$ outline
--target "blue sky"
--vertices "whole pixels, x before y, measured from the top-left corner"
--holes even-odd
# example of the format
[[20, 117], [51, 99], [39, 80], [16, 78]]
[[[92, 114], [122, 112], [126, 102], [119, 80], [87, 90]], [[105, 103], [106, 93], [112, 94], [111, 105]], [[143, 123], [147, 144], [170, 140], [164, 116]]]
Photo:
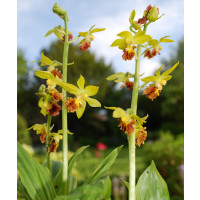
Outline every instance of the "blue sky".
[[155, 69], [159, 67], [161, 58], [169, 58], [170, 54], [173, 54], [173, 50], [177, 45], [179, 40], [183, 39], [184, 33], [184, 6], [183, 0], [154, 0], [150, 1], [144, 0], [128, 0], [124, 1], [118, 0], [63, 0], [59, 0], [55, 1], [51, 0], [18, 0], [17, 4], [18, 20], [17, 18], [18, 33], [17, 37], [18, 43], [18, 47], [23, 49], [30, 65], [34, 67], [35, 64], [31, 63], [32, 60], [38, 60], [42, 47], [48, 47], [51, 42], [57, 38], [54, 35], [44, 38], [45, 33], [50, 29], [58, 25], [63, 25], [63, 21], [56, 15], [52, 11], [52, 7], [56, 1], [62, 8], [67, 9], [70, 20], [69, 24], [69, 28], [72, 32], [75, 38], [79, 32], [88, 30], [93, 24], [100, 28], [105, 27], [107, 31], [95, 34], [95, 39], [92, 43], [91, 51], [96, 53], [97, 58], [102, 57], [105, 59], [106, 63], [113, 63], [116, 72], [122, 71], [126, 72], [127, 71], [133, 72], [134, 68], [134, 65], [132, 61], [124, 61], [121, 59], [122, 51], [116, 48], [110, 47], [110, 45], [117, 37], [116, 35], [120, 32], [129, 29], [129, 23], [128, 19], [131, 12], [134, 8], [136, 11], [136, 18], [141, 17], [145, 8], [150, 4], [155, 5], [159, 8], [161, 14], [165, 14], [161, 19], [151, 25], [146, 32], [156, 39], [168, 35], [175, 41], [173, 44], [164, 44], [160, 55], [150, 60], [144, 58], [141, 63], [141, 73], [145, 72], [146, 75], [151, 74]]

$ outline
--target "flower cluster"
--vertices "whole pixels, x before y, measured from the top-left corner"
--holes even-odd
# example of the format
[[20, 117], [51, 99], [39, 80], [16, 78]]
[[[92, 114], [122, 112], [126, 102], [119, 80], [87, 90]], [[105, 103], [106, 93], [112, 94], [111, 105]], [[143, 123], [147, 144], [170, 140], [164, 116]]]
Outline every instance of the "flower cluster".
[[171, 79], [172, 77], [173, 76], [169, 75], [179, 64], [179, 62], [177, 62], [174, 66], [163, 73], [161, 75], [161, 71], [162, 65], [155, 74], [155, 76], [149, 76], [142, 79], [140, 80], [148, 84], [150, 82], [154, 82], [151, 84], [149, 84], [143, 92], [143, 94], [147, 96], [147, 98], [151, 99], [153, 101], [159, 94], [162, 90], [162, 88], [165, 84], [166, 86], [167, 81]]
[[152, 36], [146, 35], [144, 31], [138, 30], [136, 34], [133, 37], [133, 34], [131, 32], [127, 31], [120, 32], [117, 36], [118, 36], [122, 39], [117, 39], [112, 43], [111, 47], [115, 47], [116, 45], [119, 49], [123, 50], [123, 54], [122, 56], [123, 60], [132, 60], [134, 58], [135, 54], [136, 45], [140, 44], [144, 44], [144, 43], [149, 41], [153, 38], [150, 37]]
[[119, 125], [118, 125], [123, 132], [129, 136], [135, 131], [135, 142], [137, 146], [141, 146], [141, 144], [144, 144], [145, 139], [146, 141], [147, 134], [146, 127], [143, 127], [143, 124], [146, 123], [146, 119], [148, 118], [148, 115], [142, 118], [138, 117], [137, 115], [131, 114], [131, 110], [129, 109], [126, 110], [126, 111], [121, 108], [117, 107], [106, 107], [104, 108], [114, 110], [113, 114], [113, 118], [117, 118], [119, 122]]
[[[48, 144], [48, 152], [56, 152], [57, 149], [59, 145], [60, 139], [61, 141], [63, 137], [62, 134], [62, 130], [60, 130], [56, 133], [51, 133], [51, 132], [49, 133]], [[40, 135], [40, 139], [41, 143], [46, 143], [47, 129], [46, 124], [34, 124], [34, 125], [27, 129], [28, 130], [34, 129], [33, 130], [37, 132], [35, 133]], [[68, 131], [68, 134], [74, 134], [72, 133]]]
[[98, 32], [103, 31], [106, 29], [104, 28], [97, 28], [93, 29], [95, 25], [94, 25], [88, 30], [90, 31], [84, 32], [79, 32], [79, 37], [83, 37], [84, 38], [80, 41], [79, 45], [79, 49], [82, 51], [84, 51], [88, 49], [89, 47], [90, 49], [91, 43], [94, 39], [95, 38], [93, 34], [94, 33]]

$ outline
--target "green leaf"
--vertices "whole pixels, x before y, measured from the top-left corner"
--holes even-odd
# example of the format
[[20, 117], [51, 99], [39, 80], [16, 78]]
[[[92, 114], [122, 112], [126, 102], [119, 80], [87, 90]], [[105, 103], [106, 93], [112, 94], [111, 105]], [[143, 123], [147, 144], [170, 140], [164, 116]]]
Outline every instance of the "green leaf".
[[124, 32], [120, 32], [117, 36], [121, 37], [122, 38], [128, 38], [132, 37], [132, 33], [128, 31], [122, 31]]
[[26, 188], [25, 188], [19, 179], [17, 179], [17, 191], [21, 196], [22, 194], [22, 198], [23, 197], [27, 200], [32, 200], [27, 192]]
[[81, 117], [83, 114], [85, 110], [86, 106], [86, 101], [84, 101], [83, 100], [82, 105], [81, 107], [80, 105], [76, 112], [78, 118], [82, 118]]
[[131, 13], [130, 18], [129, 16], [129, 21], [131, 25], [134, 19], [136, 14], [135, 10], [134, 9]]
[[123, 145], [120, 145], [122, 146], [118, 147], [111, 152], [99, 165], [96, 169], [86, 181], [85, 181], [84, 185], [86, 184], [90, 184], [95, 182], [97, 180], [104, 174], [108, 171], [113, 164], [118, 154], [123, 147]]
[[141, 80], [141, 81], [146, 82], [152, 82], [156, 81], [157, 77], [155, 76], [150, 76], [146, 77], [142, 79]]
[[97, 100], [92, 98], [87, 97], [86, 100], [91, 107], [101, 107], [101, 103]]
[[109, 177], [107, 177], [105, 178], [100, 180], [92, 184], [82, 185], [84, 186], [79, 187], [75, 190], [74, 190], [66, 196], [58, 196], [54, 199], [57, 200], [99, 200], [97, 199], [111, 200], [110, 195], [111, 197], [111, 182]]
[[77, 188], [77, 181], [76, 177], [75, 177], [71, 174], [68, 175], [67, 186], [67, 193], [69, 193]]
[[162, 76], [164, 76], [168, 75], [173, 71], [174, 71], [179, 64], [179, 60], [173, 67], [163, 73]]
[[150, 166], [146, 169], [140, 177], [137, 184], [136, 189], [136, 199], [139, 200], [151, 200], [149, 199], [156, 200], [170, 200], [170, 198], [167, 185], [164, 180], [159, 173], [153, 161], [152, 161]]
[[120, 178], [126, 186], [129, 191], [129, 182], [126, 181], [122, 178]]
[[106, 28], [97, 28], [95, 29], [94, 29], [90, 32], [92, 33], [104, 31]]
[[17, 145], [17, 161], [18, 159], [17, 166], [20, 175], [20, 179], [28, 194], [33, 200], [52, 200], [54, 199], [56, 195], [51, 179], [50, 173], [48, 169], [35, 161], [21, 146], [18, 142]]
[[85, 149], [89, 147], [89, 145], [85, 146], [84, 146], [78, 149], [73, 155], [70, 159], [68, 165], [68, 174], [71, 173], [72, 168], [74, 164], [78, 158], [78, 157]]
[[121, 72], [114, 74], [109, 76], [109, 77], [106, 78], [106, 80], [114, 80], [118, 78], [126, 76], [125, 75], [125, 73]]
[[90, 85], [85, 87], [85, 92], [88, 96], [92, 96], [96, 95], [99, 89], [99, 87]]
[[[68, 165], [68, 176], [70, 176], [72, 169], [74, 165], [74, 164], [78, 158], [79, 155], [88, 147], [90, 146], [88, 145], [89, 146], [84, 146], [78, 149], [69, 160]], [[56, 189], [57, 194], [61, 194], [62, 188], [62, 168], [61, 168], [53, 180], [53, 184]], [[70, 180], [74, 178], [71, 177], [71, 178], [67, 180], [72, 184], [74, 185], [69, 187], [74, 188], [75, 183], [73, 183], [77, 181], [73, 180]]]

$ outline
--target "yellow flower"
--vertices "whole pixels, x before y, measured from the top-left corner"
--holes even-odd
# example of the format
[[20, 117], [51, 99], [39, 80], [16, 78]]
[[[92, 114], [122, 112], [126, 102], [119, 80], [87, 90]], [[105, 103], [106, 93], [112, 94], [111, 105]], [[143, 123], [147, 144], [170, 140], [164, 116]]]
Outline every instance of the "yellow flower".
[[163, 73], [161, 75], [161, 71], [162, 65], [158, 70], [157, 72], [156, 70], [155, 76], [149, 76], [142, 79], [140, 80], [146, 83], [152, 82], [154, 83], [149, 85], [151, 86], [153, 86], [157, 87], [157, 89], [161, 91], [162, 90], [162, 86], [166, 85], [167, 81], [171, 79], [173, 77], [170, 75], [169, 74], [173, 72], [179, 64], [179, 62], [177, 62], [173, 67], [167, 70]]
[[92, 96], [93, 96], [97, 94], [99, 87], [91, 85], [85, 87], [85, 80], [82, 74], [77, 82], [77, 87], [71, 84], [67, 83], [62, 83], [60, 86], [67, 90], [70, 93], [75, 95], [76, 97], [76, 99], [80, 105], [76, 111], [77, 117], [80, 118], [83, 114], [86, 106], [86, 102], [92, 107], [101, 107], [101, 106], [100, 102], [95, 99], [89, 97]]
[[93, 29], [95, 25], [94, 25], [88, 30], [90, 31], [84, 32], [79, 32], [79, 37], [83, 37], [84, 38], [80, 41], [79, 46], [80, 44], [79, 49], [82, 51], [84, 51], [88, 49], [91, 45], [91, 41], [93, 41], [95, 37], [93, 37], [95, 36], [91, 34], [93, 33], [103, 31], [106, 29], [104, 28], [97, 28]]
[[118, 119], [120, 123], [119, 126], [121, 130], [130, 136], [133, 133], [134, 129], [135, 128], [136, 128], [143, 125], [143, 123], [146, 123], [146, 119], [148, 118], [148, 115], [142, 118], [138, 117], [138, 116], [131, 113], [131, 109], [127, 109], [126, 111], [121, 108], [117, 107], [106, 107], [104, 108], [114, 110], [113, 114], [113, 118], [117, 118]]

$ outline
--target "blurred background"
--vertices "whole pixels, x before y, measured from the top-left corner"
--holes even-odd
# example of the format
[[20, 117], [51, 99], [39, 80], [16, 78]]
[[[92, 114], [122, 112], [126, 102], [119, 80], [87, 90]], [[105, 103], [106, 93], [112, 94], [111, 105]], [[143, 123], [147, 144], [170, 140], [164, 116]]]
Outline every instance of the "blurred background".
[[[163, 89], [160, 96], [152, 102], [140, 93], [138, 107], [138, 116], [149, 114], [147, 125], [148, 136], [144, 146], [138, 147], [136, 151], [137, 173], [137, 179], [153, 159], [159, 171], [167, 183], [172, 200], [183, 200], [184, 144], [184, 65], [183, 0], [147, 1], [143, 0], [121, 1], [112, 0], [108, 1], [76, 0], [68, 0], [56, 2], [68, 10], [68, 14], [70, 19], [69, 28], [75, 38], [80, 31], [87, 31], [93, 24], [102, 29], [106, 27], [106, 31], [96, 34], [90, 50], [82, 53], [77, 46], [70, 46], [69, 55], [69, 61], [76, 63], [68, 68], [68, 81], [74, 85], [81, 74], [86, 78], [86, 85], [91, 84], [99, 86], [99, 93], [94, 97], [101, 102], [103, 108], [92, 108], [88, 106], [82, 118], [78, 120], [75, 114], [68, 114], [69, 122], [68, 121], [69, 130], [75, 134], [69, 137], [69, 147], [72, 155], [75, 150], [84, 145], [90, 145], [78, 162], [73, 172], [81, 183], [107, 154], [115, 147], [124, 144], [124, 148], [109, 172], [112, 178], [113, 186], [113, 200], [127, 200], [127, 190], [120, 178], [128, 180], [128, 158], [127, 139], [124, 133], [119, 130], [118, 121], [112, 118], [112, 112], [106, 111], [103, 106], [114, 106], [126, 109], [130, 107], [131, 95], [130, 91], [104, 79], [113, 73], [129, 71], [134, 74], [134, 61], [122, 61], [122, 53], [119, 49], [110, 47], [111, 43], [116, 39], [119, 32], [130, 29], [128, 19], [132, 10], [136, 9], [136, 18], [142, 17], [143, 12], [149, 4], [158, 6], [161, 14], [165, 14], [161, 19], [151, 25], [146, 33], [157, 39], [168, 35], [176, 42], [162, 45], [161, 55], [150, 60], [142, 58], [141, 65], [141, 74], [145, 72], [144, 76], [152, 75], [163, 63], [165, 69], [171, 68], [179, 60], [180, 66], [172, 73], [173, 77]], [[43, 81], [34, 76], [34, 69], [47, 69], [30, 61], [40, 60], [41, 51], [51, 59], [62, 62], [63, 50], [63, 42], [57, 41], [54, 35], [44, 38], [45, 33], [56, 25], [63, 25], [63, 21], [50, 11], [56, 1], [48, 0], [35, 1], [31, 0], [18, 0], [18, 29], [17, 86], [18, 99], [17, 106], [18, 141], [40, 162], [44, 162], [44, 145], [41, 145], [38, 135], [26, 129], [36, 123], [46, 123], [46, 119], [40, 112], [38, 105], [38, 98], [35, 94]], [[54, 131], [61, 129], [61, 115], [53, 117]], [[62, 161], [61, 144], [57, 153], [52, 153], [52, 159]], [[100, 141], [108, 146], [104, 151], [98, 150], [96, 145]]]

